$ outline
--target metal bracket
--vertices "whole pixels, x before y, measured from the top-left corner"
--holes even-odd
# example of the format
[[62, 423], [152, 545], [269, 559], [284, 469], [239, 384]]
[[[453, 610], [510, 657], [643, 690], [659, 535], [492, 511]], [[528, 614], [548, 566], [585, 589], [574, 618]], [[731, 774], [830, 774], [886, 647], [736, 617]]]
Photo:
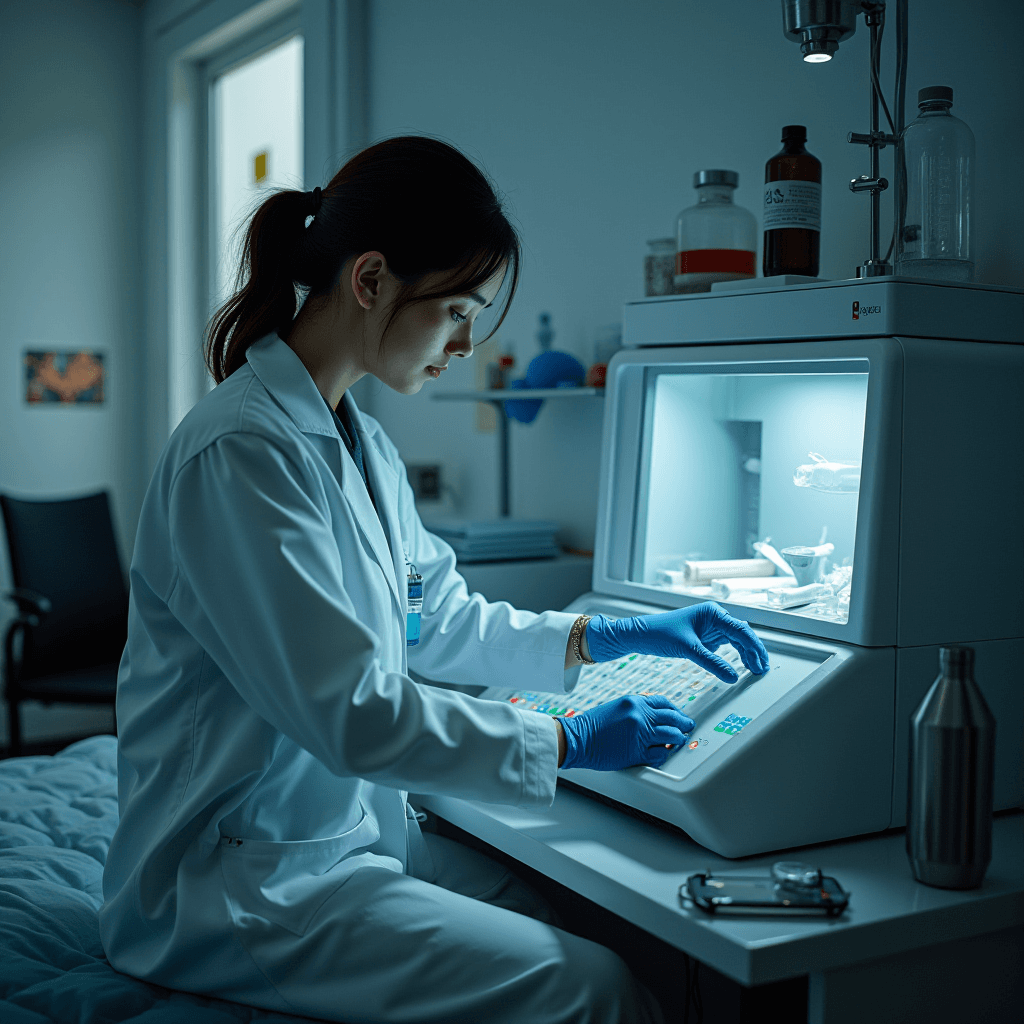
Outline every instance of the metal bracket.
[[848, 143], [868, 145], [880, 149], [884, 149], [886, 145], [895, 146], [898, 141], [896, 136], [879, 131], [868, 133], [848, 132]]
[[883, 177], [873, 177], [866, 175], [862, 175], [855, 178], [850, 181], [850, 190], [855, 193], [864, 192], [869, 192], [873, 194], [879, 193], [887, 189], [889, 184], [887, 179]]

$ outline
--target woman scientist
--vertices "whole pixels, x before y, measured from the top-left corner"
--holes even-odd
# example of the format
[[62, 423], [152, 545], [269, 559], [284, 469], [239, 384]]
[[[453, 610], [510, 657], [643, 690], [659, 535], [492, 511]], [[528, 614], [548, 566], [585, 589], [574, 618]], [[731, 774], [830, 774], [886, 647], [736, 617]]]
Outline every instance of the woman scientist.
[[[495, 862], [446, 838], [421, 835], [407, 790], [540, 808], [553, 802], [557, 765], [609, 770], [663, 761], [694, 725], [663, 697], [625, 697], [563, 721], [414, 681], [409, 677], [566, 692], [582, 664], [638, 651], [688, 657], [731, 682], [735, 673], [713, 650], [732, 642], [751, 671], [765, 671], [768, 656], [750, 629], [711, 604], [626, 620], [521, 611], [468, 594], [450, 548], [423, 528], [397, 451], [375, 420], [359, 414], [349, 388], [367, 372], [400, 393], [412, 394], [473, 348], [472, 324], [509, 278], [507, 309], [519, 274], [519, 242], [486, 178], [455, 149], [427, 137], [383, 141], [349, 160], [324, 190], [276, 192], [257, 209], [246, 232], [239, 290], [213, 318], [207, 357], [218, 386], [181, 421], [161, 455], [143, 504], [132, 563], [129, 632], [118, 684], [120, 821], [105, 866], [101, 934], [114, 968], [161, 985], [284, 1012], [339, 1021], [610, 1022], [657, 1021], [660, 1010], [615, 953], [554, 926], [542, 900]], [[406, 645], [408, 585], [412, 565], [423, 577], [420, 643]], [[307, 294], [296, 316], [297, 288]]]

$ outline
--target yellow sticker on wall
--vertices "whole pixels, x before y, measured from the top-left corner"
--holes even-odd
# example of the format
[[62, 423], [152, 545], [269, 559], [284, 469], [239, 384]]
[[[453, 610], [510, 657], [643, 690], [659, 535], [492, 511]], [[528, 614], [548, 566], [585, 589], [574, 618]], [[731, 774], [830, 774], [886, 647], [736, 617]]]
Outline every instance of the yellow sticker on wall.
[[258, 185], [262, 183], [267, 177], [268, 171], [268, 153], [264, 151], [255, 155], [253, 162], [253, 167], [254, 183]]

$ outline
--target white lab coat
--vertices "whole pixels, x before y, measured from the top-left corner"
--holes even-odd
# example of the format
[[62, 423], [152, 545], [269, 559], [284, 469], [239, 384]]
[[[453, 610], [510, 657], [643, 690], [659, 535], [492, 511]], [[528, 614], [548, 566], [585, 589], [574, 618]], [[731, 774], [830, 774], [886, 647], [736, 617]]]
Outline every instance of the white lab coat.
[[[557, 727], [548, 717], [414, 681], [406, 671], [440, 681], [568, 690], [579, 672], [564, 672], [565, 643], [575, 616], [562, 612], [528, 613], [468, 593], [449, 547], [422, 527], [398, 453], [378, 424], [345, 398], [361, 442], [377, 513], [318, 390], [295, 353], [274, 334], [251, 347], [247, 363], [188, 413], [165, 446], [143, 504], [131, 568], [129, 636], [118, 679], [120, 822], [106, 861], [100, 926], [104, 948], [115, 969], [164, 985], [294, 1012], [268, 982], [264, 930], [274, 929], [274, 963], [317, 956], [306, 935], [312, 918], [343, 912], [346, 881], [363, 866], [404, 874], [424, 843], [405, 799], [409, 790], [520, 805], [548, 806], [555, 796]], [[425, 579], [421, 644], [407, 649], [405, 635], [407, 560]], [[297, 1011], [320, 1016], [325, 1008], [316, 999]]]

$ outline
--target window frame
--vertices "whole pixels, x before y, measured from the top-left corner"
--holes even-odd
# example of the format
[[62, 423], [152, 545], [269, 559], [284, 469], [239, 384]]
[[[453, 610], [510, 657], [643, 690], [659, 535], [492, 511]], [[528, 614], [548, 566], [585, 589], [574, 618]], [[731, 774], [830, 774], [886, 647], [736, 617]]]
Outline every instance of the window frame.
[[366, 145], [368, 138], [368, 0], [162, 0], [150, 0], [143, 11], [143, 179], [146, 183], [143, 244], [145, 328], [139, 354], [141, 453], [134, 468], [139, 484], [131, 513], [137, 516], [145, 485], [172, 429], [210, 386], [200, 348], [215, 291], [211, 285], [212, 251], [209, 135], [211, 118], [208, 76], [275, 44], [296, 27], [304, 40], [303, 107], [303, 165], [307, 189], [333, 173], [348, 155]]
[[[206, 99], [197, 126], [202, 153], [200, 161], [205, 173], [200, 181], [205, 194], [199, 201], [205, 210], [203, 250], [206, 265], [202, 273], [205, 293], [202, 297], [207, 320], [216, 312], [218, 296], [218, 234], [219, 210], [217, 200], [217, 157], [214, 149], [216, 125], [214, 85], [221, 76], [267, 53], [296, 36], [304, 39], [300, 12], [296, 9], [220, 51], [198, 65], [196, 70], [203, 84]], [[213, 388], [213, 379], [204, 374], [203, 391]], [[303, 181], [308, 176], [303, 165]], [[302, 120], [305, 126], [305, 109]]]

